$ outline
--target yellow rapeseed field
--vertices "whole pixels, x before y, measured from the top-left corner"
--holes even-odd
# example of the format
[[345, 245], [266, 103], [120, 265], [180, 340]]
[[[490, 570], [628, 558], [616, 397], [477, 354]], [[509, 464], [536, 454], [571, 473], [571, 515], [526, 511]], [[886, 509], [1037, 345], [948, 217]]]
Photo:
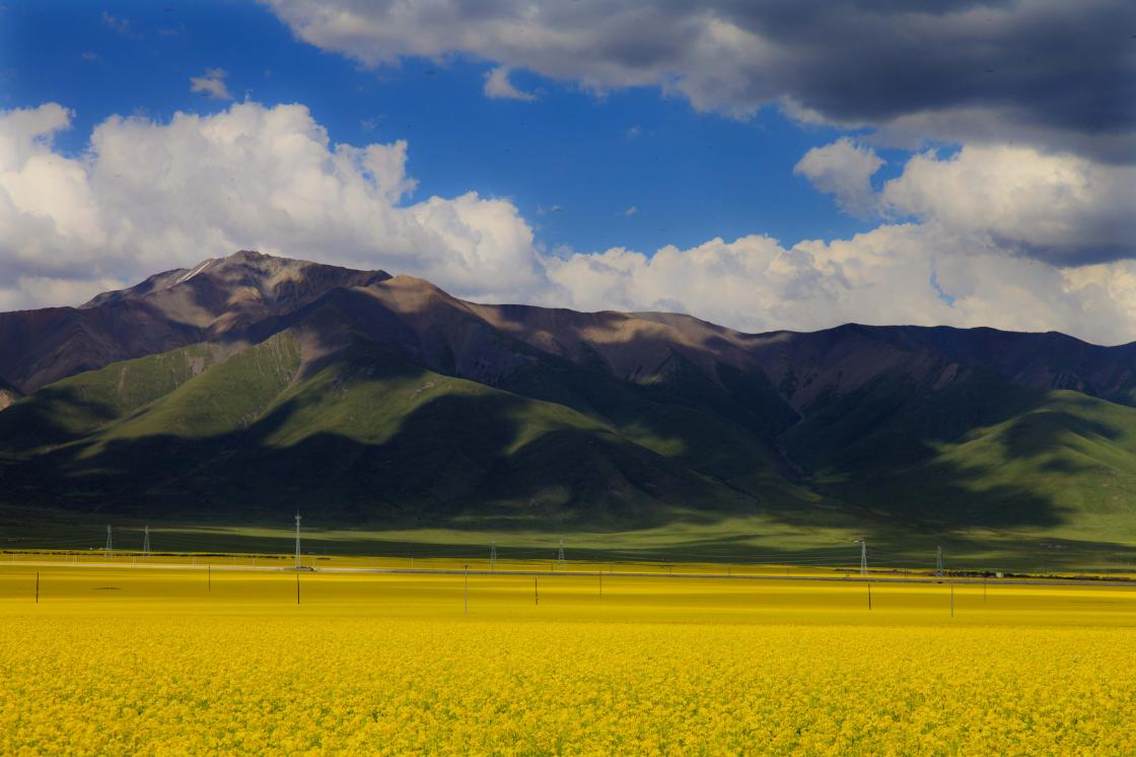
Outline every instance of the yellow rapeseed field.
[[[296, 605], [294, 575], [206, 570], [107, 569], [3, 565], [0, 576], [0, 754], [77, 753], [98, 754], [238, 752], [313, 753], [652, 753], [1135, 754], [1136, 746], [1136, 590], [1089, 587], [954, 586], [954, 618], [948, 584], [874, 584], [870, 611], [864, 583], [603, 577], [571, 577], [479, 576], [447, 576], [302, 575], [302, 604]], [[40, 603], [34, 603], [34, 571], [41, 571]]]

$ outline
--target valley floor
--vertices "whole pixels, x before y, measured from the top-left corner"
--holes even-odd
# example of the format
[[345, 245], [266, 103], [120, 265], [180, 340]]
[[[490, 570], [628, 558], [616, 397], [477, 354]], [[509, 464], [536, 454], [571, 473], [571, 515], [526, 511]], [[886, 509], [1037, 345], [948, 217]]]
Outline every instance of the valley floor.
[[244, 564], [238, 557], [182, 567], [169, 558], [112, 567], [25, 557], [0, 562], [0, 654], [7, 670], [0, 682], [0, 752], [180, 753], [237, 752], [689, 753], [693, 752], [912, 753], [1136, 752], [1136, 681], [1130, 671], [1136, 652], [1136, 586], [1051, 586], [972, 582], [870, 583], [863, 582], [654, 576], [561, 572], [503, 561], [497, 574], [457, 572], [442, 558], [417, 567], [452, 571], [392, 574], [284, 571], [287, 557]]
[[[368, 560], [399, 565], [406, 559], [446, 558], [473, 565], [486, 564], [494, 547], [500, 559], [554, 560], [562, 547], [570, 564], [633, 562], [661, 568], [711, 564], [732, 565], [736, 571], [770, 564], [839, 572], [860, 566], [860, 538], [867, 539], [869, 566], [883, 570], [926, 571], [935, 569], [939, 547], [947, 570], [994, 573], [1067, 574], [1136, 573], [1136, 543], [1129, 529], [1118, 527], [1109, 531], [1081, 531], [1070, 529], [990, 529], [918, 530], [864, 520], [834, 519], [835, 523], [788, 523], [774, 516], [717, 515], [689, 512], [662, 526], [615, 529], [583, 528], [547, 521], [494, 526], [480, 522], [459, 522], [437, 527], [389, 527], [347, 528], [323, 525], [314, 517], [304, 517], [303, 550], [314, 565], [365, 554]], [[144, 546], [144, 523], [135, 519], [0, 509], [0, 561], [23, 549], [58, 550], [93, 562], [103, 559], [107, 525], [112, 525], [116, 560], [131, 560]], [[250, 561], [257, 555], [292, 553], [296, 534], [288, 516], [278, 526], [150, 522], [151, 546], [156, 553], [246, 555]]]

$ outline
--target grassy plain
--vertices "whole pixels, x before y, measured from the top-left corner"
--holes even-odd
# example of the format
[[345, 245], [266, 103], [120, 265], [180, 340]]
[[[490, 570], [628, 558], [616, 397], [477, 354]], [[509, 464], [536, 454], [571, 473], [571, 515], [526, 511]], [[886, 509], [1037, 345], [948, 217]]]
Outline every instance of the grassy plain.
[[[0, 563], [0, 660], [0, 752], [175, 753], [230, 751], [304, 752], [621, 753], [876, 753], [1134, 753], [1136, 706], [1136, 589], [1129, 587], [874, 582], [868, 609], [868, 584], [854, 582], [571, 575], [471, 575], [445, 574], [301, 573], [301, 603], [296, 603], [296, 574], [277, 570], [238, 570], [236, 561], [215, 568], [121, 567]], [[35, 572], [39, 572], [39, 604], [34, 600]]]
[[[687, 519], [662, 526], [618, 530], [560, 528], [549, 522], [496, 530], [472, 521], [460, 527], [352, 528], [327, 527], [312, 517], [304, 518], [304, 549], [314, 560], [345, 555], [369, 555], [375, 558], [446, 557], [472, 562], [486, 559], [493, 543], [501, 556], [525, 560], [552, 559], [562, 538], [570, 559], [582, 561], [614, 561], [680, 565], [705, 563], [772, 564], [835, 568], [859, 565], [858, 537], [868, 538], [870, 564], [899, 569], [924, 570], [934, 567], [937, 546], [943, 548], [948, 568], [961, 570], [1046, 573], [1067, 572], [1132, 572], [1136, 567], [1136, 544], [1125, 531], [1117, 531], [1109, 542], [1068, 539], [1043, 531], [968, 528], [945, 532], [896, 527], [857, 528], [851, 525], [790, 525], [762, 515], [707, 517], [692, 512]], [[7, 513], [0, 507], [0, 534], [4, 550], [57, 549], [88, 553], [92, 561], [100, 558], [108, 521], [114, 524], [115, 547], [126, 552], [142, 548], [144, 522], [59, 512], [46, 519], [44, 512], [18, 511]], [[287, 554], [295, 540], [287, 517], [276, 527], [223, 524], [149, 523], [154, 551], [208, 554]]]

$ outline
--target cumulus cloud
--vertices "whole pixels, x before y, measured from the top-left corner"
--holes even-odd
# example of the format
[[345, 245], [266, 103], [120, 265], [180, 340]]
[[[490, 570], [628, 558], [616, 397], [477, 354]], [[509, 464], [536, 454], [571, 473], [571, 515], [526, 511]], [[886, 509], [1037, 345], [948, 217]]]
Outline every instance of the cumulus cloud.
[[[1065, 224], [1099, 223], [1106, 230], [1123, 213], [1096, 208], [1097, 198], [1127, 180], [1121, 169], [1054, 155], [1034, 173], [1019, 174], [999, 164], [1000, 154], [919, 155], [880, 193], [881, 203], [915, 220], [886, 224], [847, 240], [805, 241], [787, 246], [763, 235], [713, 240], [690, 248], [664, 247], [654, 252], [615, 248], [597, 253], [545, 253], [534, 242], [532, 229], [510, 201], [471, 193], [415, 200], [415, 183], [406, 170], [408, 143], [337, 145], [301, 104], [270, 107], [247, 101], [210, 116], [178, 114], [168, 121], [113, 117], [98, 124], [80, 156], [66, 155], [53, 146], [53, 136], [70, 125], [71, 112], [56, 104], [0, 113], [0, 309], [79, 303], [99, 291], [125, 286], [156, 272], [248, 248], [308, 259], [423, 276], [460, 296], [483, 301], [527, 302], [587, 309], [676, 310], [749, 331], [823, 328], [845, 322], [983, 325], [1025, 330], [1056, 329], [1102, 343], [1130, 342], [1136, 334], [1136, 263], [1127, 259], [1065, 268], [1017, 253], [1020, 243], [1059, 246], [1066, 238]], [[990, 184], [989, 195], [968, 199], [946, 191], [960, 172], [959, 187]], [[978, 202], [986, 215], [957, 205]], [[1052, 211], [1056, 197], [1076, 199]], [[1103, 230], [1097, 241], [1118, 238]]]
[[1101, 164], [1072, 154], [1042, 154], [1032, 148], [1001, 145], [964, 146], [952, 157], [942, 158], [930, 152], [909, 159], [900, 176], [887, 182], [882, 193], [882, 205], [893, 213], [912, 215], [958, 231], [987, 234], [1013, 250], [1062, 264], [1083, 264], [1112, 259], [1136, 257], [1136, 167]]
[[1003, 253], [1027, 255], [1066, 267], [1136, 257], [1136, 166], [1103, 163], [1070, 153], [1043, 153], [1032, 147], [997, 144], [965, 145], [945, 158], [933, 150], [912, 156], [905, 164], [900, 175], [884, 183], [879, 193], [871, 187], [871, 178], [884, 163], [872, 150], [844, 137], [826, 146], [809, 149], [793, 170], [806, 178], [819, 190], [833, 195], [843, 211], [865, 218], [878, 214], [886, 219], [911, 218], [961, 234], [982, 235], [998, 243]]
[[66, 157], [53, 148], [51, 135], [69, 125], [70, 113], [56, 104], [0, 114], [0, 286], [8, 291], [5, 301], [22, 305], [75, 302], [36, 297], [51, 293], [43, 286], [29, 288], [26, 282], [50, 280], [72, 282], [76, 293], [135, 281], [151, 273], [248, 248], [361, 267], [378, 267], [423, 276], [466, 296], [503, 297], [539, 286], [540, 271], [530, 229], [510, 202], [467, 193], [453, 198], [431, 197], [416, 203], [406, 202], [416, 183], [406, 175], [407, 143], [352, 145], [331, 143], [324, 128], [300, 105], [265, 106], [243, 102], [210, 117], [179, 113], [166, 123], [139, 118], [111, 117], [94, 128], [87, 152], [79, 157]]
[[534, 95], [516, 88], [509, 79], [509, 68], [502, 66], [498, 66], [487, 73], [485, 77], [484, 94], [488, 97], [494, 99], [508, 99], [524, 101], [532, 101], [536, 99]]
[[648, 0], [512, 0], [475, 4], [451, 0], [413, 4], [386, 0], [265, 0], [301, 40], [375, 67], [405, 57], [468, 54], [514, 69], [526, 69], [596, 90], [647, 85], [685, 97], [695, 108], [743, 116], [774, 102], [801, 119], [878, 129], [877, 138], [917, 144], [928, 137], [954, 142], [1009, 141], [1075, 152], [1114, 162], [1136, 162], [1136, 64], [1129, 32], [1136, 27], [1136, 5], [1126, 0], [1085, 0], [1081, 2], [973, 0], [911, 4], [885, 0], [809, 0], [791, 3], [739, 3], [728, 0], [659, 3]]
[[226, 70], [219, 68], [207, 69], [203, 76], [190, 78], [190, 92], [195, 93], [201, 93], [220, 100], [229, 100], [233, 99], [224, 81], [227, 75]]
[[856, 144], [846, 137], [826, 146], [810, 149], [794, 167], [794, 173], [805, 176], [818, 190], [834, 195], [841, 208], [846, 212], [861, 217], [869, 216], [878, 204], [870, 182], [871, 178], [885, 162], [870, 148]]
[[663, 310], [683, 312], [748, 331], [821, 329], [842, 323], [989, 326], [1026, 331], [1058, 330], [1109, 345], [1132, 340], [1136, 332], [1136, 264], [1127, 261], [1076, 269], [1060, 269], [1029, 258], [1009, 256], [988, 240], [918, 224], [884, 225], [848, 240], [808, 241], [786, 248], [766, 236], [746, 236], [733, 241], [715, 239], [692, 248], [664, 247], [651, 256], [617, 247], [596, 255], [576, 255], [547, 261], [558, 304], [583, 309]]

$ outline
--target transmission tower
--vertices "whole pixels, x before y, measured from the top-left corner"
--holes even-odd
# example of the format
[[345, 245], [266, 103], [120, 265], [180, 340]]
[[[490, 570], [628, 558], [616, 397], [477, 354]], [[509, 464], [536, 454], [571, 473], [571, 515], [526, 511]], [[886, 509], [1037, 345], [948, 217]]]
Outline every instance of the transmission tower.
[[561, 566], [565, 562], [564, 541], [562, 537], [559, 542], [558, 552], [557, 557], [557, 561]]
[[490, 550], [490, 567], [491, 571], [495, 570], [495, 566], [497, 558], [497, 552], [495, 542], [492, 542]]
[[144, 556], [149, 556], [151, 552], [150, 536], [148, 524], [144, 528], [144, 539], [142, 552]]
[[105, 552], [109, 555], [113, 548], [112, 530], [112, 526], [108, 524], [106, 527], [106, 535]]
[[300, 570], [301, 566], [301, 515], [297, 512], [295, 516], [295, 566], [296, 570]]
[[868, 562], [866, 540], [860, 538], [859, 543], [861, 545], [860, 566], [860, 571], [861, 575], [867, 575], [868, 571]]
[[944, 564], [943, 551], [941, 546], [937, 546], [936, 571], [936, 575], [941, 577], [944, 573]]

